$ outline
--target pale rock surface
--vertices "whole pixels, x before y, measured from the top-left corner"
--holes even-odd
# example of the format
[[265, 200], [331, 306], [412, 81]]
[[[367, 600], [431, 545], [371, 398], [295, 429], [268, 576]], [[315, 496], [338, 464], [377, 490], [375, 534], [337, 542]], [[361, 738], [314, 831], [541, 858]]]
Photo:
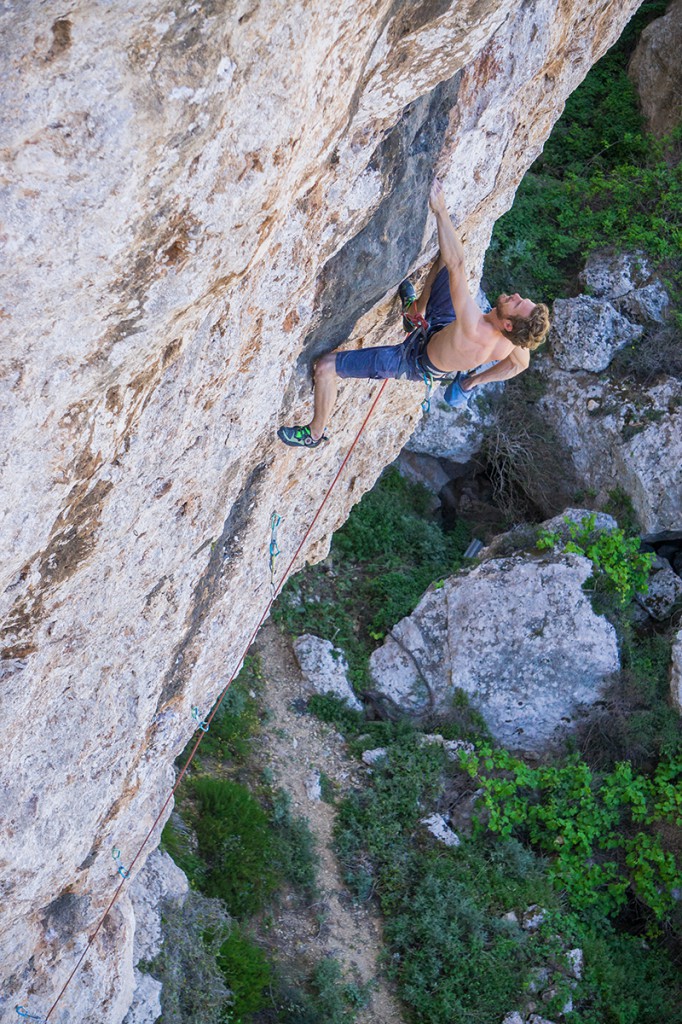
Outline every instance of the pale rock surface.
[[574, 979], [581, 980], [584, 967], [584, 954], [582, 948], [572, 948], [565, 953], [570, 965], [570, 971]]
[[[470, 282], [475, 287], [494, 221], [510, 206], [519, 181], [539, 152], [568, 95], [621, 32], [637, 0], [557, 4], [491, 0], [412, 5], [380, 2], [184, 4], [163, 0], [94, 5], [77, 0], [61, 10], [30, 0], [0, 12], [4, 59], [1, 93], [4, 278], [0, 376], [2, 705], [0, 962], [4, 971], [0, 1020], [16, 1022], [15, 1003], [48, 1012], [118, 884], [110, 853], [115, 844], [137, 874], [172, 808], [173, 761], [194, 731], [192, 705], [204, 715], [230, 680], [270, 603], [268, 551], [271, 512], [283, 514], [277, 572], [323, 557], [332, 532], [398, 452], [419, 418], [420, 386], [392, 381], [308, 540], [298, 546], [379, 390], [373, 382], [344, 383], [329, 445], [315, 452], [288, 451], [275, 440], [276, 426], [310, 415], [309, 366], [315, 356], [339, 343], [375, 344], [400, 334], [393, 292], [408, 270], [420, 270], [435, 253], [434, 221], [427, 214], [428, 183], [438, 170], [452, 213], [466, 235]], [[124, 890], [51, 1018], [88, 1024], [120, 1024], [131, 1002], [133, 916]], [[55, 939], [47, 925], [66, 896], [74, 902]]]
[[[546, 359], [542, 366], [548, 388], [538, 404], [558, 436], [570, 450], [577, 474], [581, 482], [606, 496], [608, 490], [618, 486], [624, 489], [632, 501], [644, 534], [678, 529], [682, 515], [682, 383], [674, 378], [664, 378], [662, 382], [647, 388], [631, 389], [621, 383], [585, 373], [562, 371]], [[589, 402], [596, 402], [592, 409], [588, 409]]]
[[594, 373], [606, 370], [617, 350], [641, 337], [643, 330], [641, 326], [632, 323], [618, 312], [610, 302], [582, 295], [574, 298], [558, 299], [553, 303], [552, 324], [549, 336], [549, 345], [555, 362], [563, 370], [587, 370]]
[[666, 562], [664, 567], [652, 572], [649, 577], [647, 591], [637, 595], [637, 601], [647, 612], [651, 617], [658, 621], [662, 621], [668, 618], [671, 614], [675, 605], [682, 601], [682, 580]]
[[672, 646], [672, 655], [670, 673], [670, 690], [672, 703], [682, 715], [682, 629], [680, 629], [676, 635], [675, 639]]
[[592, 573], [590, 560], [572, 553], [542, 557], [522, 555], [485, 562], [466, 573], [448, 578], [440, 589], [429, 589], [413, 614], [394, 626], [385, 643], [371, 655], [370, 669], [376, 688], [415, 716], [448, 708], [456, 688], [463, 689], [499, 741], [515, 750], [539, 751], [563, 737], [586, 707], [598, 700], [619, 666], [616, 632], [606, 619], [595, 614], [581, 586]]
[[536, 931], [546, 919], [547, 915], [545, 910], [538, 905], [534, 904], [528, 907], [524, 912], [521, 924], [524, 930], [531, 931]]
[[123, 1024], [154, 1024], [162, 1014], [161, 998], [162, 984], [150, 975], [142, 972], [134, 968], [135, 988], [131, 1005], [124, 1019]]
[[524, 1024], [524, 1018], [517, 1010], [506, 1015], [503, 1020], [501, 1024]]
[[387, 757], [387, 749], [382, 747], [383, 748], [377, 748], [366, 750], [362, 753], [362, 760], [367, 766], [372, 766], [381, 760]]
[[443, 815], [434, 813], [421, 819], [421, 823], [433, 837], [446, 846], [450, 848], [455, 848], [461, 845], [461, 841], [455, 832], [451, 829]]
[[431, 409], [428, 415], [424, 416], [406, 446], [408, 452], [442, 458], [461, 464], [467, 463], [480, 450], [486, 429], [494, 420], [495, 397], [500, 393], [502, 386], [495, 384], [476, 389], [465, 408], [451, 408], [442, 398], [442, 388], [435, 389], [431, 402]]
[[141, 960], [151, 961], [159, 952], [163, 941], [161, 911], [161, 903], [165, 900], [181, 903], [189, 890], [189, 884], [186, 876], [167, 853], [157, 849], [151, 854], [130, 888], [130, 899], [135, 917], [135, 928], [133, 949], [135, 965]]
[[669, 305], [669, 296], [661, 281], [655, 277], [648, 258], [641, 252], [634, 252], [617, 254], [610, 251], [598, 250], [590, 255], [580, 276], [585, 286], [593, 297], [608, 300], [617, 311], [629, 319], [641, 324], [656, 322], [661, 323], [665, 320]]
[[[395, 464], [402, 476], [411, 482], [419, 484], [431, 492], [435, 499], [449, 482], [450, 478], [437, 457], [427, 454], [422, 454], [411, 451], [405, 448], [400, 454]], [[440, 506], [440, 500], [434, 500], [433, 511]]]
[[334, 647], [331, 642], [311, 634], [304, 634], [294, 641], [293, 648], [304, 678], [311, 688], [321, 695], [330, 692], [347, 703], [349, 707], [359, 711], [363, 706], [354, 693], [347, 676], [348, 664], [342, 651]]
[[135, 986], [131, 1005], [123, 1024], [153, 1024], [161, 1014], [161, 1000], [162, 983], [136, 968], [140, 961], [151, 961], [159, 953], [163, 941], [162, 926], [162, 902], [169, 900], [180, 903], [189, 891], [189, 884], [186, 876], [166, 852], [156, 849], [152, 853], [130, 887], [129, 895], [134, 915], [133, 961]]
[[592, 297], [610, 300], [618, 299], [649, 284], [652, 278], [652, 269], [647, 256], [641, 252], [617, 253], [604, 249], [594, 251], [588, 256], [583, 270], [580, 275], [581, 280]]
[[656, 136], [662, 136], [676, 127], [682, 117], [682, 69], [680, 63], [680, 52], [682, 45], [682, 0], [673, 0], [665, 15], [651, 22], [643, 31], [630, 63], [628, 72], [638, 91], [641, 106], [649, 128]]
[[587, 509], [569, 508], [561, 514], [544, 521], [541, 525], [542, 529], [557, 535], [559, 541], [564, 543], [571, 539], [571, 524], [582, 525], [588, 517], [594, 516], [594, 526], [592, 531], [596, 534], [602, 532], [610, 532], [617, 528], [617, 522], [609, 513], [591, 511]]

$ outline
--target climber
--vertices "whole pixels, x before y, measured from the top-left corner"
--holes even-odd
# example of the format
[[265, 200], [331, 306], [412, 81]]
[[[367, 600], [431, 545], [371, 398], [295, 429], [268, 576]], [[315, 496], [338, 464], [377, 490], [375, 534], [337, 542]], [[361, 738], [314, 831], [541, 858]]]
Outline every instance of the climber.
[[[322, 357], [315, 365], [314, 417], [307, 426], [280, 427], [277, 434], [289, 446], [313, 448], [326, 441], [325, 428], [337, 396], [338, 378], [426, 380], [428, 391], [434, 383], [450, 380], [443, 398], [454, 407], [465, 407], [473, 389], [482, 384], [510, 379], [528, 368], [531, 351], [543, 342], [549, 328], [548, 306], [517, 295], [501, 294], [491, 312], [483, 313], [470, 294], [465, 273], [463, 248], [448, 213], [441, 184], [436, 178], [430, 192], [430, 206], [436, 218], [440, 251], [429, 273], [419, 300], [409, 281], [403, 281], [399, 290], [403, 308], [403, 324], [412, 331], [402, 344], [354, 350], [335, 350]], [[472, 373], [490, 362], [496, 365]], [[422, 326], [411, 330], [420, 321]]]

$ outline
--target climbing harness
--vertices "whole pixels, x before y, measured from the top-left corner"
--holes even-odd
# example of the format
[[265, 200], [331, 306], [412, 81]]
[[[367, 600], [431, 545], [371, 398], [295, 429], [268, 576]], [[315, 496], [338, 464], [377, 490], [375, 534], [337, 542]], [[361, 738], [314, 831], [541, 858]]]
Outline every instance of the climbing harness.
[[[16, 1007], [18, 1015], [48, 1024], [50, 1018], [92, 947], [104, 923], [117, 900], [126, 881], [174, 797], [186, 774], [206, 731], [217, 713], [250, 648], [316, 524], [325, 507], [385, 389], [388, 381], [384, 379], [354, 440], [343, 459], [335, 476], [279, 582], [274, 587], [265, 608], [248, 640], [243, 652], [206, 721], [199, 724], [198, 736], [186, 761], [179, 773], [174, 785], [127, 869], [120, 864], [121, 851], [115, 846], [112, 855], [119, 865], [118, 870], [121, 880], [76, 963], [57, 996], [44, 1019], [31, 1016], [21, 1007]], [[279, 553], [276, 538], [276, 531], [282, 518], [273, 513], [271, 520], [271, 534], [270, 551], [272, 575], [272, 561]]]

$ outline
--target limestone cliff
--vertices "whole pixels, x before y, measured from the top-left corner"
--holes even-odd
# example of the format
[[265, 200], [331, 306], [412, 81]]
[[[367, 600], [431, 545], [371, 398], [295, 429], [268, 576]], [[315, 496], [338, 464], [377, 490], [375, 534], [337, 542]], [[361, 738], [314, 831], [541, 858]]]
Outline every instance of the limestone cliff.
[[[130, 863], [172, 785], [174, 759], [192, 733], [191, 705], [206, 712], [230, 675], [269, 598], [268, 546], [270, 512], [283, 514], [280, 564], [290, 559], [366, 412], [377, 385], [359, 382], [344, 386], [329, 445], [314, 453], [289, 452], [275, 440], [276, 425], [308, 413], [310, 359], [352, 335], [352, 344], [375, 343], [399, 330], [391, 295], [403, 275], [423, 265], [436, 248], [426, 195], [434, 171], [442, 176], [452, 213], [465, 231], [472, 283], [476, 282], [494, 221], [511, 203], [515, 187], [541, 147], [571, 90], [619, 34], [637, 0], [459, 0], [262, 3], [252, 0], [155, 0], [60, 4], [4, 3], [0, 17], [4, 284], [0, 389], [1, 445], [2, 779], [1, 1021], [16, 1021], [15, 1002], [44, 1016], [60, 991], [117, 884], [112, 846]], [[133, 915], [125, 890], [50, 1020], [119, 1024], [131, 999]], [[420, 388], [392, 382], [301, 558], [318, 558], [351, 506], [399, 450], [419, 416]]]

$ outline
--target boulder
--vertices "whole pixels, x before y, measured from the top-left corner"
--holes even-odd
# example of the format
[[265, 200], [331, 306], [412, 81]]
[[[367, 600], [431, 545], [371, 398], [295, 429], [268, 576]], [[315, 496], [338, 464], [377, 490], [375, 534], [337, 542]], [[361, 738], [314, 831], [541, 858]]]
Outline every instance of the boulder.
[[609, 250], [598, 250], [590, 255], [580, 276], [585, 287], [594, 298], [608, 300], [619, 313], [638, 324], [661, 323], [665, 320], [669, 305], [669, 296], [663, 284], [654, 274], [647, 256], [643, 252], [615, 253]]
[[563, 513], [541, 523], [541, 528], [557, 535], [559, 542], [566, 543], [570, 538], [571, 524], [581, 524], [587, 517], [594, 516], [594, 533], [609, 532], [617, 528], [617, 521], [609, 514], [602, 512], [596, 512], [586, 509], [568, 508]]
[[672, 654], [670, 672], [670, 690], [672, 703], [682, 715], [682, 628], [677, 633], [672, 646]]
[[570, 450], [577, 477], [583, 485], [594, 489], [605, 497], [608, 490], [620, 486], [631, 499], [644, 533], [653, 533], [678, 529], [682, 516], [682, 382], [669, 377], [655, 385], [633, 389], [621, 382], [600, 379], [583, 372], [567, 373], [547, 361], [542, 369], [547, 390], [537, 403], [559, 438]]
[[461, 464], [469, 462], [479, 451], [485, 435], [485, 429], [492, 423], [495, 399], [504, 385], [494, 383], [476, 390], [465, 408], [452, 408], [443, 401], [443, 387], [437, 388], [432, 395], [430, 412], [424, 416], [405, 446], [408, 452], [442, 458]]
[[595, 614], [581, 586], [593, 571], [588, 559], [571, 553], [545, 556], [521, 555], [485, 562], [467, 572], [449, 578], [440, 589], [429, 588], [414, 613], [395, 626], [383, 645], [371, 655], [370, 670], [376, 687], [412, 715], [449, 709], [456, 689], [462, 689], [483, 716], [495, 738], [516, 750], [539, 751], [561, 739], [589, 705], [598, 700], [619, 666], [615, 631], [605, 618]]
[[660, 137], [669, 132], [678, 125], [682, 116], [682, 68], [680, 62], [680, 51], [682, 47], [682, 0], [673, 0], [665, 15], [651, 22], [643, 31], [630, 63], [628, 72], [637, 90], [643, 113], [650, 131]]
[[362, 710], [362, 705], [354, 693], [347, 676], [348, 664], [342, 651], [332, 645], [330, 641], [305, 633], [294, 641], [294, 651], [305, 680], [317, 693], [323, 694], [331, 692], [355, 710]]
[[652, 278], [652, 270], [647, 256], [641, 252], [618, 253], [601, 249], [589, 254], [580, 278], [590, 296], [611, 301], [622, 297], [649, 284]]
[[421, 824], [425, 825], [430, 834], [440, 842], [451, 848], [457, 847], [461, 845], [461, 841], [457, 835], [449, 826], [446, 819], [442, 814], [434, 813], [421, 819]]
[[617, 350], [639, 338], [642, 334], [642, 327], [634, 324], [619, 313], [609, 301], [582, 295], [575, 298], [555, 300], [549, 342], [554, 362], [564, 370], [586, 370], [599, 373], [608, 366]]
[[676, 604], [682, 600], [682, 580], [666, 562], [664, 566], [652, 572], [649, 578], [647, 591], [637, 595], [637, 600], [652, 618], [658, 621], [663, 621], [670, 616]]
[[402, 476], [413, 483], [417, 483], [429, 490], [434, 496], [433, 511], [440, 506], [440, 502], [437, 498], [441, 491], [450, 481], [450, 477], [441, 464], [438, 458], [428, 454], [415, 452], [406, 447], [400, 454], [395, 464]]

